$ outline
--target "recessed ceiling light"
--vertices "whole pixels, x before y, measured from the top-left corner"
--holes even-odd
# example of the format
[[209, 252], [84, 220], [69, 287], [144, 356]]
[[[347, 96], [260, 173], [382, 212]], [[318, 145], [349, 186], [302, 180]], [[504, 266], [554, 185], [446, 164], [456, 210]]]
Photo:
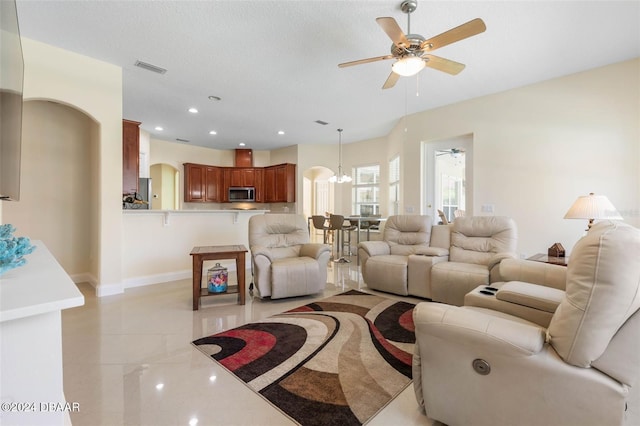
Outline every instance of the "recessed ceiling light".
[[187, 110], [191, 113], [198, 113], [198, 109], [194, 107], [192, 107]]
[[279, 135], [284, 135], [285, 133], [285, 132], [281, 130], [279, 131], [278, 132]]
[[217, 133], [217, 131], [213, 130], [209, 131], [209, 134], [214, 135], [218, 134]]
[[239, 143], [239, 146], [243, 146], [247, 145], [243, 142]]
[[156, 131], [162, 131], [164, 130], [163, 127], [157, 126], [155, 128]]

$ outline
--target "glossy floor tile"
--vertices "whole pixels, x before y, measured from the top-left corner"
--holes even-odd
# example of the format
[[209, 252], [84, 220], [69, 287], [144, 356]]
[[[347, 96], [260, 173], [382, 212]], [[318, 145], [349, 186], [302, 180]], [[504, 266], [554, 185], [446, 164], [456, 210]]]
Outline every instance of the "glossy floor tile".
[[[352, 288], [365, 290], [355, 260], [351, 263], [330, 265], [328, 275], [329, 284], [322, 295], [270, 301], [247, 295], [246, 306], [237, 306], [235, 294], [203, 299], [200, 311], [191, 310], [191, 280], [184, 280], [125, 290], [124, 294], [98, 298], [89, 284], [78, 285], [87, 300], [84, 306], [63, 311], [64, 388], [66, 401], [80, 403], [80, 412], [70, 414], [75, 426], [122, 425], [286, 425], [295, 423], [190, 344], [193, 340], [281, 312]], [[419, 412], [411, 385], [402, 394], [380, 412], [369, 424], [373, 426], [406, 425], [432, 425], [431, 421]]]

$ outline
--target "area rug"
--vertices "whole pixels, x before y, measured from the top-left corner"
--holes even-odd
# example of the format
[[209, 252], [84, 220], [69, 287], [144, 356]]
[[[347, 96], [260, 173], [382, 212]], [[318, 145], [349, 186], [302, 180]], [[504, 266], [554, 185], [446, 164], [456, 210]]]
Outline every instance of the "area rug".
[[194, 345], [237, 377], [292, 419], [302, 425], [361, 425], [366, 423], [411, 383], [411, 364], [415, 336], [412, 316], [413, 304], [352, 290], [265, 319], [194, 341]]

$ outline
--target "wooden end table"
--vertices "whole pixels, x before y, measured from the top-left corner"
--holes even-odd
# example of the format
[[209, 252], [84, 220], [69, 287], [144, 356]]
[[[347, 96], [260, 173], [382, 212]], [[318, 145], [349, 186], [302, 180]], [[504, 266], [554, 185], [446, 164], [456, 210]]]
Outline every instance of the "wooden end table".
[[[193, 268], [193, 311], [199, 310], [200, 298], [210, 296], [217, 296], [229, 294], [238, 293], [238, 304], [244, 305], [246, 288], [245, 283], [245, 253], [248, 251], [244, 245], [229, 245], [225, 246], [197, 246], [193, 248], [191, 252]], [[203, 262], [207, 260], [219, 260], [222, 259], [235, 259], [236, 263], [238, 286], [228, 286], [227, 292], [219, 293], [209, 292], [208, 288], [201, 288], [202, 278]]]
[[543, 253], [538, 253], [526, 259], [527, 260], [535, 261], [540, 262], [557, 265], [563, 266], [567, 266], [568, 262], [568, 257], [557, 257], [549, 256]]

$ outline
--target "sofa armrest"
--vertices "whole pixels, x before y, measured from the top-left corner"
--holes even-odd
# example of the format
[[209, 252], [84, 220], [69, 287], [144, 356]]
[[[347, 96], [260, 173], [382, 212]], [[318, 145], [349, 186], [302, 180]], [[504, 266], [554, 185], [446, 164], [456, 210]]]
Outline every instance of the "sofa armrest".
[[318, 243], [306, 243], [301, 246], [300, 256], [306, 256], [317, 260], [322, 254], [326, 252], [330, 252], [330, 248], [329, 245]]
[[364, 250], [368, 256], [385, 255], [390, 254], [390, 249], [389, 245], [385, 242], [381, 241], [364, 241], [359, 243], [359, 248]]
[[507, 302], [516, 304], [551, 313], [555, 312], [558, 306], [564, 297], [565, 292], [561, 290], [544, 286], [518, 281], [511, 281], [503, 284], [496, 294], [496, 299]]
[[473, 346], [477, 352], [489, 351], [498, 352], [507, 356], [529, 356], [540, 352], [545, 344], [545, 329], [531, 324], [522, 323], [461, 307], [430, 302], [421, 302], [414, 307], [413, 316], [417, 341], [427, 335], [443, 339], [452, 340]]
[[487, 265], [489, 270], [493, 269], [495, 266], [500, 264], [503, 260], [508, 259], [514, 259], [518, 258], [516, 253], [504, 252], [499, 252], [501, 253], [497, 253], [490, 258]]
[[270, 248], [262, 246], [252, 246], [251, 249], [251, 253], [254, 258], [258, 257], [259, 256], [263, 256], [269, 259], [269, 262], [272, 262], [275, 258], [273, 255], [272, 251]]
[[563, 290], [565, 289], [567, 268], [563, 266], [533, 261], [518, 259], [506, 259], [500, 263], [500, 276], [503, 281], [518, 281], [530, 283]]

